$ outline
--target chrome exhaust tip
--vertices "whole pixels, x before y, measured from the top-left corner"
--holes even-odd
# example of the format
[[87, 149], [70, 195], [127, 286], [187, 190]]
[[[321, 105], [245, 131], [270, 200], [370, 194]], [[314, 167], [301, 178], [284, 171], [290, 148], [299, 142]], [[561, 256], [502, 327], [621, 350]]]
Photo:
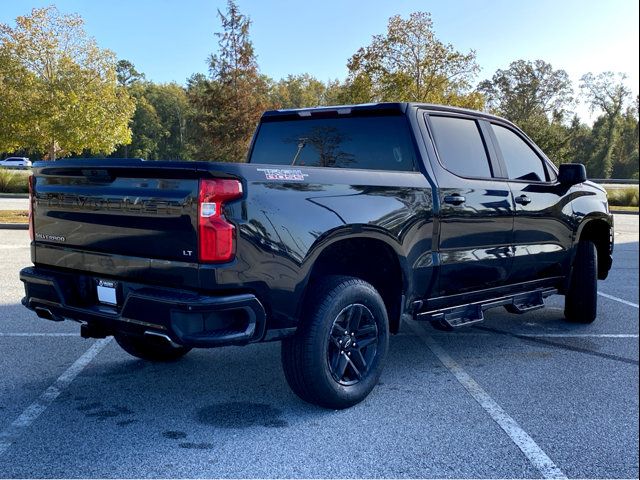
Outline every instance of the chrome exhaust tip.
[[180, 347], [180, 345], [174, 342], [168, 335], [161, 333], [147, 330], [144, 333], [145, 336], [148, 336], [156, 338], [160, 338], [167, 342], [167, 343], [173, 347]]

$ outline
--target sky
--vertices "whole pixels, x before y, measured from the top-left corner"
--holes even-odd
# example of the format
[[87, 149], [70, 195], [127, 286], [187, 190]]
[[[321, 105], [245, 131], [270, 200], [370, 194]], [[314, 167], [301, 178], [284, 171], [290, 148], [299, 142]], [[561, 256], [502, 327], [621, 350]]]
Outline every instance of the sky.
[[[346, 63], [359, 47], [369, 45], [372, 35], [385, 33], [389, 16], [399, 14], [406, 18], [413, 11], [431, 11], [437, 38], [461, 51], [475, 50], [481, 70], [478, 81], [491, 77], [497, 68], [507, 68], [511, 61], [541, 59], [567, 71], [577, 88], [581, 76], [588, 72], [614, 71], [626, 73], [629, 87], [636, 96], [639, 89], [639, 13], [637, 0], [382, 0], [325, 0], [321, 1], [265, 0], [237, 0], [240, 10], [252, 19], [251, 35], [261, 72], [277, 80], [289, 74], [310, 73], [321, 80], [344, 79], [347, 73]], [[55, 4], [62, 13], [78, 13], [84, 18], [86, 31], [103, 47], [113, 50], [118, 57], [129, 60], [151, 81], [184, 83], [191, 74], [207, 71], [206, 58], [218, 48], [214, 32], [221, 30], [216, 9], [225, 10], [226, 0], [0, 0], [0, 23], [12, 24], [16, 16], [28, 14], [32, 8]], [[586, 122], [594, 119], [585, 104], [576, 110]]]

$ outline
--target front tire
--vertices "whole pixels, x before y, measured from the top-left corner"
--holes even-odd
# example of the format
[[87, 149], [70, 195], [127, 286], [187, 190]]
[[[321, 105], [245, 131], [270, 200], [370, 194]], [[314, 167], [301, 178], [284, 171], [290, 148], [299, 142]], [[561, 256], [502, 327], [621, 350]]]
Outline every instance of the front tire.
[[325, 408], [338, 409], [348, 408], [362, 401], [378, 383], [388, 348], [389, 331], [387, 314], [383, 300], [373, 286], [362, 280], [353, 277], [331, 276], [322, 279], [314, 285], [315, 293], [304, 309], [305, 314], [295, 335], [282, 342], [281, 358], [285, 376], [290, 387], [302, 400]]
[[569, 287], [565, 295], [565, 308], [564, 313], [567, 320], [571, 322], [578, 323], [590, 324], [596, 319], [597, 311], [597, 250], [595, 244], [590, 241], [580, 241], [577, 248], [577, 251], [572, 270]]
[[177, 345], [173, 345], [162, 339], [151, 338], [125, 334], [123, 333], [115, 333], [114, 337], [116, 341], [123, 350], [133, 356], [144, 360], [158, 362], [169, 362], [177, 360], [189, 352], [192, 348]]

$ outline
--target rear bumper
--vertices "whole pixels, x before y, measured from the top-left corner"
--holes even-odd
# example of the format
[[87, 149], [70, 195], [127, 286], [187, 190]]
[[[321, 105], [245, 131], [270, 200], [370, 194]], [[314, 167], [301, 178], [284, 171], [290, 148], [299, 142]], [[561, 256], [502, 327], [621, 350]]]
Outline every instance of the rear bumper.
[[22, 301], [23, 305], [37, 313], [40, 317], [55, 320], [71, 319], [83, 323], [83, 332], [90, 336], [105, 336], [120, 332], [139, 335], [161, 335], [178, 344], [191, 347], [214, 347], [226, 345], [240, 345], [259, 341], [264, 337], [266, 319], [265, 310], [257, 298], [251, 294], [238, 294], [222, 296], [210, 296], [191, 291], [152, 286], [127, 282], [118, 282], [116, 287], [117, 307], [98, 303], [95, 285], [98, 281], [95, 277], [33, 267], [27, 267], [20, 272], [20, 278], [24, 285], [26, 294]]

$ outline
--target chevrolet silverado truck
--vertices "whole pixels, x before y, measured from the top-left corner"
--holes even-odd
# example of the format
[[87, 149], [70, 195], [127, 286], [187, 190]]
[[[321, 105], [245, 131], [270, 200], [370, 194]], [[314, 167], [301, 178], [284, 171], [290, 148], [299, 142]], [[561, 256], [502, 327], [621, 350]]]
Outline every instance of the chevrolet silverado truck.
[[31, 266], [19, 273], [27, 291], [22, 303], [42, 318], [55, 321], [69, 319], [80, 323], [80, 334], [88, 339], [110, 336], [129, 354], [151, 361], [177, 360], [191, 349], [281, 340], [281, 361], [288, 384], [301, 399], [328, 408], [346, 408], [363, 400], [378, 382], [388, 350], [389, 335], [398, 332], [405, 319], [424, 320], [443, 330], [482, 322], [485, 309], [502, 306], [516, 315], [543, 307], [546, 296], [565, 295], [565, 318], [572, 322], [591, 323], [596, 317], [597, 279], [605, 279], [612, 264], [613, 223], [604, 189], [588, 181], [582, 164], [563, 164], [557, 169], [527, 135], [510, 122], [488, 114], [444, 106], [404, 103], [375, 104], [264, 112], [244, 163], [124, 160], [64, 160], [36, 163], [31, 182]]

